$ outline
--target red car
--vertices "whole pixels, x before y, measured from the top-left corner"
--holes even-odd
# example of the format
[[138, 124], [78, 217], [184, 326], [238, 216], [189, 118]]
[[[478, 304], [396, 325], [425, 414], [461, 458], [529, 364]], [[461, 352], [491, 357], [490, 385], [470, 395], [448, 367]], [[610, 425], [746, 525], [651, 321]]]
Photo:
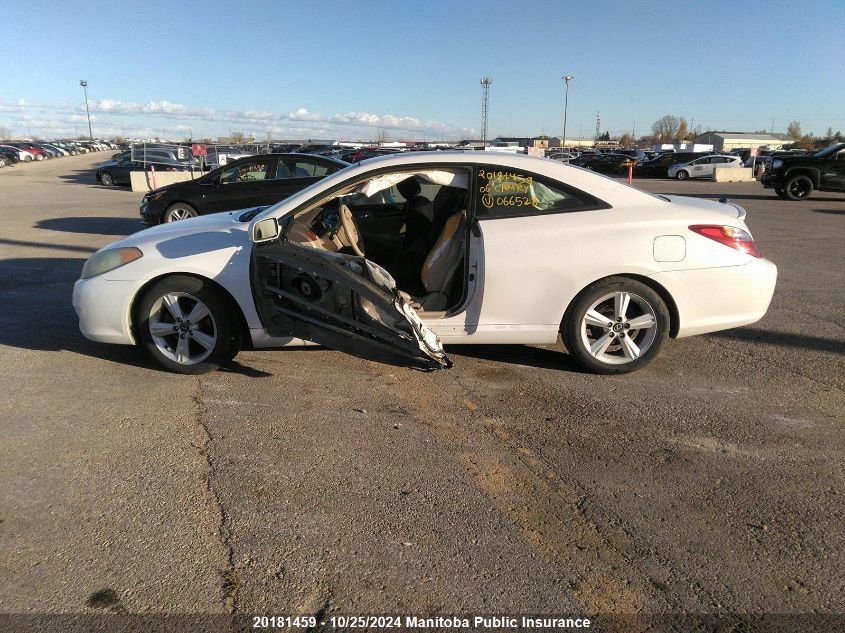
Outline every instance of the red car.
[[35, 160], [42, 160], [53, 157], [52, 155], [44, 150], [36, 147], [28, 143], [22, 142], [15, 142], [13, 143], [8, 143], [8, 144], [31, 153], [35, 156]]

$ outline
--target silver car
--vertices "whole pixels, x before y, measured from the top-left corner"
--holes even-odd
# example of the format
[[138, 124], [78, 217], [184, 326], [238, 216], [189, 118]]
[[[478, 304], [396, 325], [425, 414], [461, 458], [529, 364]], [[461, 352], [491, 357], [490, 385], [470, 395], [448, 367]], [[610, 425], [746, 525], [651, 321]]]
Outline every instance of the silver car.
[[668, 177], [683, 180], [690, 178], [712, 178], [715, 167], [723, 168], [727, 167], [734, 168], [740, 168], [744, 166], [741, 158], [731, 155], [708, 155], [686, 163], [672, 165], [668, 170]]

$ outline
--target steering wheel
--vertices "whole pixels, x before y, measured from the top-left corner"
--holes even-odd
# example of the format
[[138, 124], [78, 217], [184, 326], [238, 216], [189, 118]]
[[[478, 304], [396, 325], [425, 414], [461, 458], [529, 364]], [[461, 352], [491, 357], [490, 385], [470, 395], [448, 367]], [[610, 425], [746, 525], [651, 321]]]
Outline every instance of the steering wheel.
[[352, 213], [347, 205], [341, 203], [340, 208], [340, 216], [341, 224], [350, 247], [358, 256], [365, 257], [365, 247], [356, 222]]

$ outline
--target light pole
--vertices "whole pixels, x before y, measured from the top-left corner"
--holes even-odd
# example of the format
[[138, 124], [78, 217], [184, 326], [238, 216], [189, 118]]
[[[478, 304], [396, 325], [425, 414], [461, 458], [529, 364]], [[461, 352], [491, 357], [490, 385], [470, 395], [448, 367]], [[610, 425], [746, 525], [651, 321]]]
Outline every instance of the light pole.
[[568, 94], [569, 82], [575, 77], [566, 75], [561, 78], [565, 81], [565, 99], [564, 114], [563, 137], [561, 143], [561, 150], [562, 152], [565, 146], [566, 132], [567, 122], [568, 100]]
[[88, 83], [87, 80], [80, 80], [79, 83], [83, 88], [85, 97], [86, 111], [88, 123], [89, 131], [89, 139], [93, 142], [93, 136], [91, 127], [90, 114], [88, 103], [87, 94], [87, 87]]

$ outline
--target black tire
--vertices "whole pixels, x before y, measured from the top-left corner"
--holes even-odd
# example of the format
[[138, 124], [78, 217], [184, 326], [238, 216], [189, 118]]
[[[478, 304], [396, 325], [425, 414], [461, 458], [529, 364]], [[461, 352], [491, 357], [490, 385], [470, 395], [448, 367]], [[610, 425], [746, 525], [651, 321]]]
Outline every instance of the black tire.
[[813, 182], [809, 177], [802, 175], [798, 175], [790, 178], [785, 182], [784, 191], [785, 198], [794, 201], [800, 201], [809, 198], [813, 190]]
[[780, 188], [775, 188], [775, 192], [780, 198], [787, 199], [786, 193], [785, 193], [784, 189]]
[[[241, 332], [235, 306], [230, 299], [209, 281], [190, 276], [174, 275], [163, 279], [148, 289], [138, 304], [134, 320], [141, 343], [152, 357], [168, 370], [177, 373], [196, 375], [213, 371], [234, 358], [241, 347]], [[155, 338], [151, 330], [151, 314], [156, 311], [160, 320], [173, 314], [163, 306], [162, 297], [180, 295], [177, 303], [187, 317], [188, 313], [197, 302], [202, 302], [208, 310], [208, 315], [194, 324], [184, 321], [188, 326], [207, 331], [212, 327], [215, 337], [213, 345], [207, 355], [197, 341], [188, 339], [191, 335], [181, 331]], [[179, 362], [176, 355], [179, 338], [186, 340], [186, 348], [196, 353], [197, 362]], [[173, 319], [173, 326], [179, 329], [183, 324]]]
[[654, 178], [656, 174], [655, 169], [650, 167], [642, 170], [642, 176], [646, 178]]
[[[660, 295], [647, 285], [625, 277], [610, 277], [590, 285], [580, 294], [566, 312], [560, 331], [566, 348], [579, 363], [591, 372], [602, 374], [615, 374], [631, 372], [642, 368], [656, 357], [668, 337], [671, 322], [668, 310]], [[630, 299], [623, 321], [619, 321], [603, 307], [608, 300], [615, 306], [614, 297], [620, 293], [627, 293]], [[589, 325], [584, 319], [591, 308], [608, 320], [606, 325], [597, 326]], [[595, 355], [590, 350], [591, 337], [595, 346], [606, 337], [611, 337], [603, 351]], [[642, 329], [634, 329], [625, 326], [629, 321], [635, 323], [638, 318], [652, 321], [653, 325], [647, 325]], [[632, 342], [639, 352], [638, 356], [629, 355], [626, 351]]]
[[679, 170], [676, 174], [676, 179], [681, 180], [685, 180], [689, 178], [689, 173], [685, 170]]
[[101, 181], [104, 186], [114, 186], [114, 182], [113, 178], [109, 172], [103, 172], [100, 177]]
[[165, 211], [162, 217], [162, 223], [172, 222], [187, 219], [187, 217], [196, 217], [200, 214], [191, 205], [184, 203], [176, 203], [169, 206]]

